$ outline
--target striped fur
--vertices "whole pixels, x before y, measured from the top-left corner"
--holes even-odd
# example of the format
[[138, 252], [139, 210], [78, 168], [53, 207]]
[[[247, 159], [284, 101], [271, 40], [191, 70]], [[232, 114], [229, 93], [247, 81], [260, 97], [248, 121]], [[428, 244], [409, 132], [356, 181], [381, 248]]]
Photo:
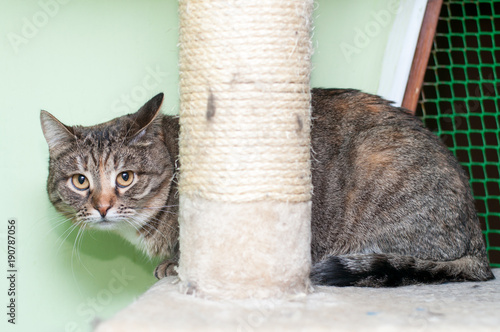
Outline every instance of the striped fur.
[[[314, 89], [312, 93], [312, 173], [314, 189], [311, 226], [312, 230], [311, 252], [313, 263], [311, 278], [315, 284], [343, 286], [395, 286], [422, 283], [493, 279], [487, 260], [484, 244], [466, 174], [444, 145], [415, 118], [405, 110], [394, 107], [381, 98], [354, 90]], [[124, 116], [103, 124], [89, 127], [65, 126], [45, 111], [41, 113], [42, 127], [51, 151], [47, 187], [50, 199], [56, 208], [81, 226], [115, 230], [152, 256], [158, 255], [168, 259], [155, 272], [158, 277], [174, 273], [178, 247], [177, 201], [175, 177], [179, 127], [177, 118], [158, 114], [163, 95], [159, 94], [136, 113]], [[115, 180], [118, 173], [132, 170], [136, 175], [135, 182], [127, 189], [116, 187]], [[69, 182], [73, 174], [83, 174], [91, 180], [90, 191], [77, 191]], [[111, 206], [105, 218], [101, 216], [102, 201]]]
[[[47, 189], [51, 201], [56, 208], [82, 227], [115, 230], [150, 255], [166, 257], [175, 256], [178, 241], [177, 208], [177, 199], [174, 178], [177, 153], [177, 144], [170, 138], [178, 135], [178, 119], [158, 115], [164, 95], [160, 94], [147, 103], [137, 113], [120, 117], [109, 122], [89, 127], [76, 126], [70, 127], [63, 125], [47, 112], [42, 112], [41, 117], [42, 127], [49, 146], [50, 156]], [[76, 189], [70, 181], [73, 174], [82, 174], [90, 180], [90, 190], [81, 191]], [[123, 171], [134, 171], [134, 182], [129, 188], [121, 188], [116, 183], [117, 176]], [[99, 208], [103, 203], [110, 206], [105, 216], [100, 215]]]
[[440, 140], [404, 109], [394, 107], [379, 97], [352, 90], [326, 90], [314, 89], [313, 93], [312, 162], [314, 193], [312, 213], [312, 250], [313, 266], [311, 278], [317, 284], [344, 286], [393, 286], [420, 283], [436, 283], [452, 281], [493, 279], [493, 275], [488, 264], [483, 240], [466, 173]]

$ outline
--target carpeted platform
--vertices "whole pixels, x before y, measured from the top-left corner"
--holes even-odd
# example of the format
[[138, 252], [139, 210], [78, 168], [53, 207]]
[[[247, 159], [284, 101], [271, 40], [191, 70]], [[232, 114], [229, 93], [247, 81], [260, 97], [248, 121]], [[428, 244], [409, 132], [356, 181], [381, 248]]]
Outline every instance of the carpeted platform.
[[135, 302], [111, 319], [102, 323], [96, 328], [96, 332], [154, 331], [326, 331], [500, 331], [500, 268], [494, 271], [497, 279], [489, 282], [474, 282], [378, 289], [348, 287], [344, 288], [326, 287], [315, 287], [314, 292], [306, 296], [300, 296], [287, 300], [269, 300], [213, 301], [179, 293], [179, 288], [175, 278], [171, 277], [161, 280]]

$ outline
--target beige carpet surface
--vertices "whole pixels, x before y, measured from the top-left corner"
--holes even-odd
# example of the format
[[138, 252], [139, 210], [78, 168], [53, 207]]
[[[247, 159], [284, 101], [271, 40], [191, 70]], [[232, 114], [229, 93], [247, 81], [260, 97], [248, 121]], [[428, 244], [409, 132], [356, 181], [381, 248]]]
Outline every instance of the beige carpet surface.
[[452, 283], [440, 285], [423, 285], [381, 289], [348, 287], [344, 288], [328, 287], [315, 287], [314, 293], [286, 300], [261, 300], [217, 301], [204, 299], [180, 293], [177, 279], [173, 277], [166, 278], [158, 282], [136, 301], [109, 320], [102, 323], [96, 328], [96, 332], [157, 331], [500, 331], [500, 269], [495, 269], [496, 280], [485, 282]]

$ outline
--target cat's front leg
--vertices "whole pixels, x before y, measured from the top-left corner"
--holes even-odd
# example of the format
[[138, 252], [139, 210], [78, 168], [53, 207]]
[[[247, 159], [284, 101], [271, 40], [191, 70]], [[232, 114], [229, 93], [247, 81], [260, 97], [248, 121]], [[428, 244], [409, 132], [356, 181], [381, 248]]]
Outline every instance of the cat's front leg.
[[178, 257], [174, 257], [174, 258], [164, 260], [157, 266], [154, 272], [154, 274], [157, 279], [161, 279], [168, 276], [176, 276], [177, 274], [176, 268], [178, 264]]

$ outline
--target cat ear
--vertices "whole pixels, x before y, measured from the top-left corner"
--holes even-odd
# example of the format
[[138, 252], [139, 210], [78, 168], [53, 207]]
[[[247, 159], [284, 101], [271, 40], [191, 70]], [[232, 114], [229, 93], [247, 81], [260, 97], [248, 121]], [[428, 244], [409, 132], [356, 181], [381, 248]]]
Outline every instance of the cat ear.
[[137, 130], [131, 135], [135, 141], [141, 137], [145, 134], [146, 130], [155, 120], [160, 113], [161, 106], [163, 102], [164, 93], [159, 93], [140, 108], [136, 113], [132, 115], [134, 121], [138, 126]]
[[69, 142], [75, 139], [75, 136], [72, 128], [65, 125], [58, 120], [52, 115], [46, 111], [42, 110], [40, 114], [40, 118], [42, 130], [46, 140], [48, 144], [50, 153], [54, 153], [60, 148]]

